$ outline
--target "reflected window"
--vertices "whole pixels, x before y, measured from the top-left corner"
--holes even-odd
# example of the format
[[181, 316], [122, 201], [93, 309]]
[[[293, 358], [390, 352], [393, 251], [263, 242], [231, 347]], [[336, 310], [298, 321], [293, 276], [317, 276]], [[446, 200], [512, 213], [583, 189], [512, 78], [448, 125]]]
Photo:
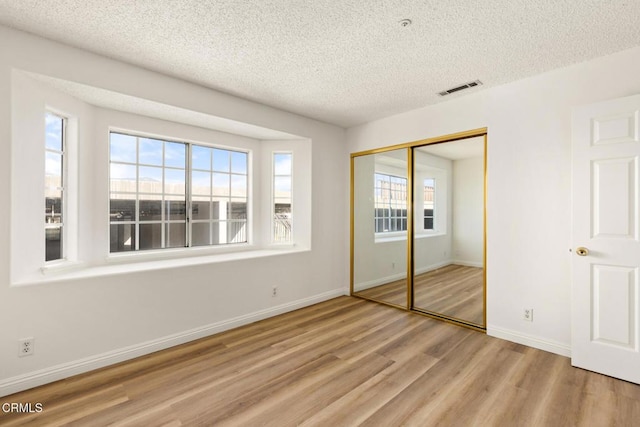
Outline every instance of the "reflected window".
[[434, 230], [434, 225], [435, 195], [435, 178], [425, 178], [424, 181], [424, 197], [423, 226], [424, 230]]
[[375, 233], [381, 233], [407, 231], [407, 179], [402, 177], [380, 173], [375, 173], [374, 190], [374, 207], [375, 211], [374, 215], [375, 229]]
[[64, 225], [65, 217], [64, 213], [65, 205], [65, 186], [66, 182], [65, 169], [65, 118], [50, 112], [45, 112], [45, 219], [45, 262], [64, 259]]
[[131, 251], [240, 243], [247, 242], [248, 153], [193, 144], [111, 132], [110, 137], [110, 253]]
[[272, 198], [273, 216], [272, 239], [274, 243], [290, 243], [292, 240], [292, 153], [273, 153], [273, 177]]

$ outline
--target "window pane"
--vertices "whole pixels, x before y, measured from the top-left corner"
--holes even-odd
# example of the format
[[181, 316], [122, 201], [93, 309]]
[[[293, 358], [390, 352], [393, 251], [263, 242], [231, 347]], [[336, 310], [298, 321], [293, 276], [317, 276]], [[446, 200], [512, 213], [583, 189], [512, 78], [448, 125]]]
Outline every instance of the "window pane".
[[424, 229], [429, 230], [433, 230], [433, 219], [432, 217], [430, 218], [425, 217], [424, 220]]
[[235, 197], [247, 197], [247, 175], [231, 175], [231, 195]]
[[139, 163], [142, 164], [156, 165], [161, 166], [162, 164], [163, 146], [163, 141], [147, 138], [139, 138]]
[[165, 145], [165, 166], [171, 167], [182, 168], [186, 168], [186, 146], [184, 143], [166, 142]]
[[196, 195], [211, 195], [211, 173], [206, 172], [192, 171], [192, 194]]
[[62, 193], [59, 189], [55, 191], [47, 191], [48, 194], [45, 197], [45, 223], [51, 224], [54, 223], [63, 223], [62, 212]]
[[139, 250], [152, 249], [161, 249], [161, 242], [162, 224], [141, 224], [139, 227]]
[[62, 258], [63, 251], [62, 250], [62, 227], [56, 227], [52, 228], [45, 228], [45, 261], [57, 260]]
[[280, 243], [287, 242], [291, 240], [291, 224], [290, 220], [286, 219], [278, 219], [274, 221], [274, 242]]
[[291, 198], [291, 177], [278, 177], [280, 176], [274, 178], [274, 197], [279, 198]]
[[243, 174], [247, 174], [247, 159], [248, 157], [246, 153], [238, 152], [231, 152], [231, 164], [232, 166], [231, 171], [234, 173]]
[[135, 224], [110, 224], [110, 252], [119, 252], [135, 250]]
[[275, 153], [274, 156], [274, 175], [291, 175], [292, 167], [291, 161], [293, 156], [289, 153]]
[[212, 149], [210, 148], [196, 145], [192, 145], [192, 150], [191, 148], [192, 156], [192, 169], [211, 170], [211, 159]]
[[45, 113], [45, 147], [50, 150], [63, 151], [62, 136], [62, 128], [63, 120], [62, 118], [51, 113]]
[[165, 230], [165, 247], [185, 247], [186, 243], [186, 234], [185, 236], [186, 224], [184, 223], [167, 223]]
[[163, 169], [159, 167], [149, 167], [141, 166], [139, 169], [139, 177], [140, 181], [145, 181], [162, 182], [162, 173]]
[[162, 193], [162, 168], [154, 167], [139, 167], [139, 187], [138, 191], [142, 193]]
[[230, 172], [230, 152], [227, 150], [213, 149], [213, 170], [223, 172]]
[[210, 229], [210, 224], [207, 222], [200, 223], [192, 223], [192, 246], [202, 246], [210, 244], [210, 235], [209, 237]]
[[212, 239], [211, 244], [214, 245], [224, 244], [227, 243], [227, 238], [226, 221], [215, 221], [211, 223], [211, 231]]
[[230, 175], [218, 173], [213, 173], [213, 195], [220, 196], [229, 196], [230, 190]]
[[165, 169], [165, 193], [170, 194], [179, 194], [184, 195], [186, 188], [186, 181], [185, 170], [175, 169]]
[[114, 164], [112, 163], [110, 167], [110, 190], [116, 192], [131, 192], [133, 193], [137, 191], [136, 186], [136, 166], [132, 165]]
[[191, 202], [192, 212], [192, 218], [195, 220], [203, 220], [210, 219], [210, 211], [211, 207], [209, 198], [196, 198]]
[[110, 221], [135, 221], [135, 195], [111, 195], [110, 206]]
[[228, 210], [228, 219], [247, 219], [247, 203], [243, 201], [241, 202], [230, 202]]
[[[139, 210], [140, 208], [139, 217], [139, 221], [158, 221], [162, 220], [161, 210], [162, 206], [162, 201], [160, 200], [141, 199], [139, 202]], [[142, 243], [142, 236], [141, 238], [140, 238]]]
[[186, 202], [183, 200], [169, 200], [165, 202], [165, 219], [172, 220], [186, 220]]
[[228, 243], [242, 243], [246, 242], [246, 221], [227, 221], [227, 227]]
[[63, 159], [62, 154], [55, 153], [51, 152], [46, 152], [45, 159], [45, 185], [48, 187], [62, 187]]
[[286, 215], [291, 213], [291, 203], [276, 203], [274, 207], [274, 210], [275, 214], [280, 215]]
[[136, 163], [137, 159], [136, 150], [136, 137], [111, 132], [110, 137], [110, 160], [113, 162], [121, 162]]
[[224, 198], [214, 198], [212, 202], [211, 219], [226, 219], [228, 202], [228, 199]]

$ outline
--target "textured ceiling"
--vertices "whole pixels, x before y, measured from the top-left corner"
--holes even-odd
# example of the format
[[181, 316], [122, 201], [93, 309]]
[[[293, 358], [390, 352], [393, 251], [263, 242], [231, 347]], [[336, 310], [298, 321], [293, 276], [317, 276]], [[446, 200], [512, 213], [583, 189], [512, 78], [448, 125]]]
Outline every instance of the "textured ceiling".
[[[567, 65], [640, 45], [640, 0], [235, 0], [0, 0], [0, 23], [245, 98], [334, 124], [350, 126], [456, 97]], [[437, 97], [436, 92], [479, 78], [485, 85], [445, 98]], [[404, 27], [398, 21], [410, 18], [414, 24]]]

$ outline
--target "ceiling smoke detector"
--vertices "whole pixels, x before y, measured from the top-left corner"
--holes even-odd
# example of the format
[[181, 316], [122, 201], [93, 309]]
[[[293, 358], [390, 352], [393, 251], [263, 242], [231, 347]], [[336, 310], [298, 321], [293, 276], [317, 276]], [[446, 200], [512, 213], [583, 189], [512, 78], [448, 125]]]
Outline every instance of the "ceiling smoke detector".
[[471, 82], [460, 85], [456, 87], [448, 89], [438, 93], [439, 96], [446, 96], [459, 91], [472, 88], [483, 84], [480, 80], [476, 80]]

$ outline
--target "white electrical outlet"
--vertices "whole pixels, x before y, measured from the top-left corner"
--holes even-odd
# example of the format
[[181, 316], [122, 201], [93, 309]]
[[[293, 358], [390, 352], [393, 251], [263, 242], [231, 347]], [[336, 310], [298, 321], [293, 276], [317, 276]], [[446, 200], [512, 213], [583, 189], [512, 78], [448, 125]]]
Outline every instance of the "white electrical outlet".
[[523, 311], [523, 320], [530, 322], [533, 322], [533, 309], [531, 308], [525, 308]]
[[35, 341], [33, 337], [28, 337], [30, 338], [24, 338], [19, 340], [19, 352], [17, 356], [22, 357], [34, 354], [34, 341]]
[[272, 291], [272, 297], [276, 297], [277, 295], [278, 290], [277, 286], [273, 286]]

